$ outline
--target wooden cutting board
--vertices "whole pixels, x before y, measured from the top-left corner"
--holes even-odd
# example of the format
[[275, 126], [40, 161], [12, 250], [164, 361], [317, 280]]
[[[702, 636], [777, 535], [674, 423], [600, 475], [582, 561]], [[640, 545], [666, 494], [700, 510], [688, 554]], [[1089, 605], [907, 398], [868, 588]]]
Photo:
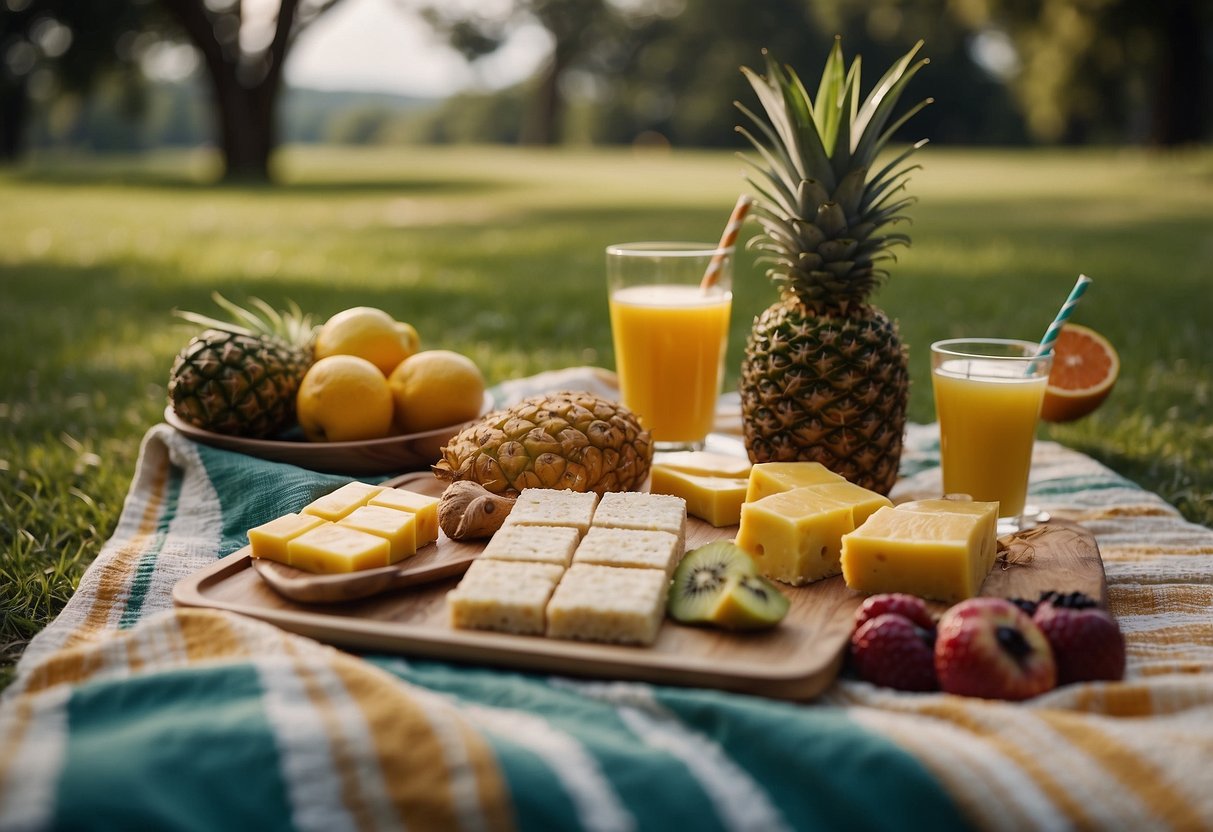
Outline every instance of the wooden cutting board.
[[[254, 569], [247, 547], [176, 584], [173, 600], [179, 605], [229, 610], [273, 623], [287, 630], [356, 651], [387, 652], [556, 674], [715, 688], [784, 699], [803, 700], [817, 695], [832, 682], [843, 664], [855, 611], [865, 596], [848, 589], [840, 576], [799, 588], [783, 587], [791, 603], [788, 615], [776, 629], [764, 633], [734, 634], [665, 622], [652, 647], [621, 646], [452, 629], [447, 622], [445, 595], [457, 582], [467, 558], [483, 549], [483, 542], [455, 542], [442, 535], [436, 545], [419, 554], [422, 564], [403, 562], [401, 569], [444, 565], [454, 576], [367, 598], [319, 605], [295, 602], [272, 590]], [[1042, 590], [1083, 591], [1103, 602], [1106, 594], [1103, 565], [1093, 538], [1077, 526], [1050, 524], [1010, 551], [1010, 565], [997, 565], [983, 586], [982, 595], [1036, 598]], [[736, 535], [736, 526], [718, 529], [690, 517], [687, 532], [687, 549]], [[413, 476], [403, 483], [409, 489], [436, 494], [444, 487], [436, 478]]]

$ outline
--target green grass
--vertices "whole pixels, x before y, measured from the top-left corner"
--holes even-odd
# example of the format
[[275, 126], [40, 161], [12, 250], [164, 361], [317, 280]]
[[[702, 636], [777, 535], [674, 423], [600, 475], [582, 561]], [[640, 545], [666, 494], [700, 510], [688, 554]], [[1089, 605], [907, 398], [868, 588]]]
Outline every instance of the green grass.
[[[377, 305], [416, 325], [427, 344], [471, 354], [493, 381], [571, 364], [612, 364], [603, 272], [603, 247], [612, 242], [645, 239], [715, 239], [740, 186], [741, 163], [727, 153], [535, 152], [506, 149], [308, 150], [285, 152], [281, 164], [285, 185], [273, 189], [200, 186], [211, 162], [204, 157], [165, 156], [135, 161], [48, 159], [0, 175], [0, 341], [4, 368], [0, 378], [0, 674], [6, 673], [26, 642], [60, 608], [116, 523], [143, 431], [161, 418], [168, 367], [190, 331], [169, 315], [174, 307], [213, 311], [208, 295], [215, 289], [239, 300], [254, 294], [278, 304], [291, 297], [321, 318], [351, 305]], [[1208, 150], [1167, 158], [1120, 152], [966, 151], [927, 148], [910, 188], [922, 199], [913, 211], [915, 241], [876, 300], [899, 320], [913, 360], [912, 420], [932, 419], [926, 346], [939, 337], [980, 334], [1038, 338], [1081, 270], [1097, 279], [1075, 317], [1111, 337], [1124, 361], [1117, 389], [1099, 412], [1073, 425], [1046, 427], [1042, 434], [1086, 452], [1176, 504], [1190, 519], [1213, 526], [1213, 292], [1210, 288], [1213, 156]], [[739, 265], [729, 363], [732, 385], [749, 322], [775, 295], [745, 257]]]

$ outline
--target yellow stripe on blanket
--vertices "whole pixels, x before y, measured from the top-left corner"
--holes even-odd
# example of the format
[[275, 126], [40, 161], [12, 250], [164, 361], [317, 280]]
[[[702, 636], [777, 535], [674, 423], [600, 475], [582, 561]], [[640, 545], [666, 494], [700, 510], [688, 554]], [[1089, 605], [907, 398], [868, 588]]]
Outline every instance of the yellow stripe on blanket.
[[131, 579], [141, 559], [152, 543], [167, 493], [169, 465], [157, 466], [151, 485], [147, 503], [136, 532], [126, 543], [115, 551], [101, 572], [95, 595], [91, 598], [91, 604], [80, 625], [68, 635], [63, 645], [69, 647], [87, 641], [99, 631], [107, 628], [113, 609], [128, 595]]

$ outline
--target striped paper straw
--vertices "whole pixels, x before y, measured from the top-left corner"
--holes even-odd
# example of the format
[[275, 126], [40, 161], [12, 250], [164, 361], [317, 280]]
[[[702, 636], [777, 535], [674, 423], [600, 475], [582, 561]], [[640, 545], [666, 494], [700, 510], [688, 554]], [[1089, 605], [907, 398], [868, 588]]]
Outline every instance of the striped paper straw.
[[1093, 279], [1081, 274], [1072, 290], [1053, 321], [1049, 326], [1026, 372], [1031, 375], [1035, 368], [1035, 361], [1049, 354], [1061, 330], [1072, 314], [1080, 299]]
[[701, 290], [706, 291], [716, 284], [726, 255], [724, 250], [731, 248], [735, 243], [746, 215], [753, 201], [751, 197], [743, 194], [738, 199], [727, 223], [717, 248], [721, 251], [714, 255], [707, 268], [700, 284]]

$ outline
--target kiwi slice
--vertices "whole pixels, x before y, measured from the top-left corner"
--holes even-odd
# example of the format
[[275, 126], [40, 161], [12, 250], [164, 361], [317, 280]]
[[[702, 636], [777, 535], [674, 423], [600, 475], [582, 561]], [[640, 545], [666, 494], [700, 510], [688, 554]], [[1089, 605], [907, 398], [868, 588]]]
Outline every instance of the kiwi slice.
[[770, 581], [758, 575], [731, 576], [723, 589], [717, 604], [709, 615], [709, 620], [716, 625], [730, 630], [755, 630], [773, 627], [785, 617], [790, 605], [785, 595]]
[[713, 615], [731, 578], [756, 577], [756, 567], [749, 554], [731, 542], [719, 541], [698, 548], [686, 554], [675, 570], [669, 592], [668, 611], [671, 617], [683, 623], [713, 623]]

